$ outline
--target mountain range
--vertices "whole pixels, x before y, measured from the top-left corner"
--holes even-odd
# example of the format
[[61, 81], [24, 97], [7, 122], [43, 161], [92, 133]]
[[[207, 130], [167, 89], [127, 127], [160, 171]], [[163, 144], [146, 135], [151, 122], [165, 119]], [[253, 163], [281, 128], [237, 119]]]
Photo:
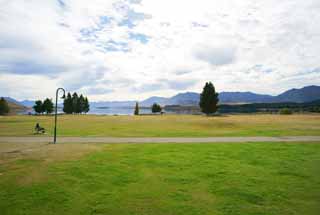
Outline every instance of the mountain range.
[[[298, 89], [291, 89], [280, 94], [276, 96], [273, 96], [264, 94], [260, 94], [249, 92], [219, 92], [219, 102], [222, 104], [257, 103], [266, 103], [289, 102], [293, 102], [298, 103], [309, 102], [320, 99], [320, 86], [311, 85], [313, 86], [308, 86]], [[184, 93], [180, 93], [172, 97], [163, 97], [153, 96], [145, 100], [139, 102], [139, 105], [143, 107], [150, 107], [153, 103], [157, 103], [163, 106], [166, 105], [183, 105], [185, 106], [198, 105], [200, 98], [200, 94], [195, 92], [186, 92]], [[90, 103], [92, 107], [126, 107], [135, 105], [135, 101], [128, 101], [114, 102], [92, 102]]]
[[7, 102], [10, 109], [11, 114], [12, 113], [17, 112], [24, 110], [28, 109], [27, 108], [27, 107], [23, 105], [18, 101], [9, 97], [4, 97], [4, 98]]
[[[253, 103], [266, 103], [289, 102], [293, 102], [298, 103], [309, 102], [320, 99], [320, 86], [311, 85], [313, 86], [308, 86], [298, 89], [291, 89], [280, 94], [276, 96], [274, 96], [263, 94], [258, 94], [250, 92], [219, 92], [219, 104], [230, 104]], [[150, 107], [153, 103], [157, 103], [163, 106], [166, 105], [182, 105], [187, 106], [194, 105], [198, 105], [200, 97], [200, 94], [195, 92], [188, 92], [184, 93], [180, 93], [172, 97], [162, 97], [154, 96], [147, 99], [139, 102], [139, 105], [143, 107]], [[99, 102], [90, 102], [90, 107], [133, 107], [136, 101], [101, 101]], [[11, 98], [7, 97], [5, 98], [16, 104], [19, 104], [23, 106], [31, 107], [34, 105], [34, 101], [27, 100], [21, 101], [17, 101]]]
[[[313, 86], [307, 86], [300, 89], [292, 89], [284, 92], [276, 96], [274, 96], [263, 94], [258, 94], [250, 92], [223, 92], [219, 93], [219, 103], [224, 104], [254, 103], [267, 103], [290, 102], [301, 103], [305, 102], [309, 102], [320, 99], [320, 86]], [[187, 92], [185, 93], [180, 93], [172, 97], [167, 98], [163, 97], [152, 97], [140, 102], [140, 106], [149, 106], [156, 102], [162, 105], [198, 105], [200, 98], [200, 94], [192, 92]]]

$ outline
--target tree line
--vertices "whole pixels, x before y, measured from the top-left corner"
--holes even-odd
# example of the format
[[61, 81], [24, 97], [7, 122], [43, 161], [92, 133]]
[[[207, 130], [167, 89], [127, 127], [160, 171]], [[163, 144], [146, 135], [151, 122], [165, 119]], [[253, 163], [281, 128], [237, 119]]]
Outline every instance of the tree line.
[[52, 99], [47, 98], [43, 101], [39, 100], [35, 101], [35, 105], [33, 107], [34, 111], [38, 114], [42, 114], [44, 113], [48, 114], [52, 113], [54, 109], [54, 105], [53, 104]]
[[76, 92], [71, 95], [70, 92], [69, 92], [64, 100], [63, 105], [63, 112], [67, 114], [78, 114], [85, 113], [89, 112], [90, 108], [89, 102], [87, 97], [84, 97], [81, 93], [80, 97]]
[[[65, 99], [64, 97], [63, 108], [63, 112], [67, 114], [76, 114], [85, 113], [89, 112], [90, 108], [88, 99], [81, 94], [79, 97], [76, 92], [71, 95], [69, 92], [66, 97]], [[51, 114], [54, 110], [54, 105], [51, 99], [47, 98], [43, 101], [39, 100], [35, 101], [35, 105], [33, 107], [34, 111], [38, 114], [44, 114], [42, 113]]]

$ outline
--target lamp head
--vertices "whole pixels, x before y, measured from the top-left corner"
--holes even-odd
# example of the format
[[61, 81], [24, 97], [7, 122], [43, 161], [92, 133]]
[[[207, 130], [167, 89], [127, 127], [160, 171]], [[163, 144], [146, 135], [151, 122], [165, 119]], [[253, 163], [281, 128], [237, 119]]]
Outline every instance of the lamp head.
[[63, 95], [61, 98], [61, 99], [65, 99], [66, 97], [64, 92]]

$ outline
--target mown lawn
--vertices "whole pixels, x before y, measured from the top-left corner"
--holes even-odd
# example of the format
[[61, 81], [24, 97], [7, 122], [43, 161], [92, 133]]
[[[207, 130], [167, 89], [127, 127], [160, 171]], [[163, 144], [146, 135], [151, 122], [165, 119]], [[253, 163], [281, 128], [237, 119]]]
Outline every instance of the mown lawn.
[[[61, 136], [102, 136], [125, 137], [198, 137], [221, 136], [277, 136], [294, 135], [298, 136], [305, 135], [320, 135], [320, 114], [316, 115], [292, 115], [288, 116], [280, 115], [256, 115], [231, 115], [216, 117], [212, 117], [189, 115], [140, 116], [107, 116], [85, 115], [79, 115], [59, 116], [58, 123], [58, 134]], [[0, 117], [0, 136], [29, 136], [33, 135], [33, 128], [37, 122], [48, 130], [47, 135], [52, 135], [54, 118], [51, 116], [9, 116], [5, 117]]]
[[179, 215], [198, 214], [255, 215], [260, 214], [273, 215], [317, 215], [320, 211], [320, 143], [289, 143], [207, 144], [60, 144], [54, 145], [40, 144], [8, 144], [0, 143], [0, 207], [1, 215], [28, 214], [121, 214], [139, 215], [148, 214]]

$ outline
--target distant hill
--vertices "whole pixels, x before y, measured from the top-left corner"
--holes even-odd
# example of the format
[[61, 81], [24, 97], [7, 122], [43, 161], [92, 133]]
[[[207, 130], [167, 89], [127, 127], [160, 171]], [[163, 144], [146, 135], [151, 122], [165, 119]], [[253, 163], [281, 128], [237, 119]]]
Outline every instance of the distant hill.
[[[292, 89], [284, 92], [277, 96], [273, 96], [264, 94], [258, 94], [250, 92], [219, 92], [219, 104], [228, 104], [251, 103], [269, 103], [290, 102], [301, 103], [305, 102], [309, 102], [320, 99], [320, 86], [307, 86], [300, 89]], [[140, 104], [144, 106], [144, 105], [149, 106], [154, 103], [158, 103], [162, 105], [198, 105], [200, 98], [200, 94], [193, 92], [187, 92], [185, 93], [180, 93], [174, 96], [169, 98], [159, 97], [155, 97], [155, 96], [141, 102]]]
[[35, 105], [35, 101], [31, 100], [22, 100], [24, 101], [19, 101], [20, 104], [27, 107], [33, 107]]
[[147, 99], [140, 102], [140, 106], [150, 106], [155, 103], [157, 103], [161, 105], [163, 105], [167, 104], [167, 102], [168, 98], [162, 97], [152, 96], [154, 97], [151, 97]]
[[168, 99], [167, 104], [168, 105], [177, 105], [175, 104], [184, 105], [198, 105], [200, 97], [200, 94], [198, 93], [191, 92], [187, 92], [185, 93], [180, 93]]
[[258, 103], [265, 102], [271, 102], [273, 98], [273, 96], [268, 95], [258, 94], [250, 92], [223, 92], [219, 93], [219, 102], [222, 103], [255, 103], [260, 102]]
[[[288, 102], [301, 103], [310, 102], [316, 100], [320, 100], [320, 86], [316, 86], [307, 86], [300, 89], [291, 89], [280, 94], [276, 96], [267, 95], [263, 94], [258, 94], [250, 92], [219, 92], [219, 104], [235, 104], [258, 103], [275, 103]], [[150, 107], [153, 103], [157, 103], [163, 106], [168, 105], [173, 105], [194, 106], [198, 105], [200, 98], [200, 94], [195, 92], [186, 92], [184, 93], [180, 93], [172, 97], [163, 97], [153, 96], [145, 100], [139, 102], [140, 107]], [[102, 107], [134, 107], [136, 101], [103, 101], [99, 102], [90, 102], [91, 108]], [[18, 101], [12, 98], [6, 97], [8, 101], [21, 106], [31, 107], [34, 105], [34, 101], [26, 100], [22, 101]]]
[[197, 93], [191, 92], [187, 92], [185, 93], [180, 93], [172, 97], [167, 98], [165, 97], [160, 97], [154, 96], [140, 102], [140, 106], [146, 106], [144, 107], [150, 106], [155, 103], [157, 103], [161, 105], [177, 105], [175, 104], [184, 105], [197, 105], [199, 101], [199, 94]]
[[20, 102], [10, 97], [2, 97], [8, 102], [13, 103], [19, 105], [21, 105]]
[[10, 97], [3, 97], [7, 102], [10, 109], [10, 113], [13, 113], [25, 110], [29, 109], [28, 108], [22, 105], [16, 100]]
[[285, 92], [277, 96], [273, 99], [273, 102], [296, 102], [298, 103], [309, 102], [320, 99], [320, 86], [308, 86], [300, 89], [292, 89]]
[[247, 104], [233, 105], [223, 104], [219, 105], [219, 113], [252, 113], [259, 112], [278, 113], [281, 109], [286, 108], [290, 108], [291, 111], [296, 112], [313, 112], [320, 113], [320, 100], [313, 100], [315, 101], [300, 103], [290, 102], [268, 103], [253, 103]]

